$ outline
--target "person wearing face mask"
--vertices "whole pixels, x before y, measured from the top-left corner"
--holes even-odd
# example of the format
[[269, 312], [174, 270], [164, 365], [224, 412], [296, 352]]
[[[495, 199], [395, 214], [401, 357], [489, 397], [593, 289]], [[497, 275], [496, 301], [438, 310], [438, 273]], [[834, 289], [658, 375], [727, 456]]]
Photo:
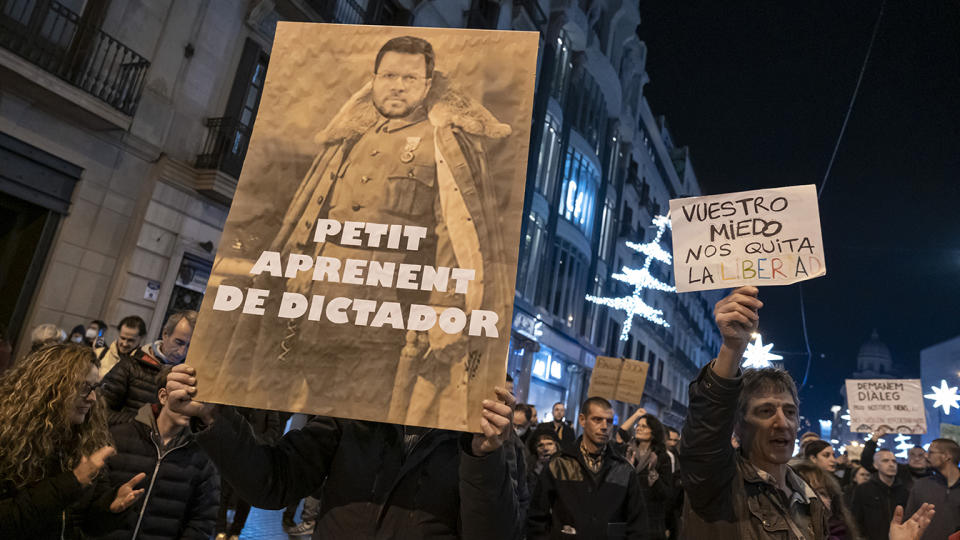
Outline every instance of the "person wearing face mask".
[[73, 343], [81, 344], [85, 344], [86, 340], [86, 336], [87, 330], [83, 325], [78, 325], [73, 327], [69, 335], [68, 340]]
[[30, 353], [0, 379], [0, 523], [0, 538], [38, 540], [79, 538], [82, 534], [98, 534], [113, 527], [144, 491], [138, 487], [146, 475], [140, 474], [118, 480], [118, 487], [111, 489], [101, 472], [107, 460], [115, 453], [107, 430], [102, 403], [97, 400], [98, 362], [89, 347], [71, 343], [48, 345]]
[[163, 327], [160, 340], [144, 345], [130, 356], [121, 359], [103, 379], [103, 396], [108, 408], [108, 421], [111, 426], [120, 423], [132, 420], [144, 404], [158, 402], [154, 381], [161, 368], [165, 365], [175, 365], [183, 363], [188, 351], [198, 313], [194, 311], [181, 311], [173, 314], [168, 318]]
[[83, 342], [92, 347], [99, 348], [104, 346], [104, 336], [107, 329], [107, 324], [101, 320], [91, 320], [84, 331], [84, 337]]
[[120, 321], [117, 327], [119, 334], [116, 340], [109, 346], [102, 346], [93, 350], [101, 362], [100, 375], [102, 380], [123, 357], [130, 357], [141, 344], [141, 340], [146, 334], [146, 325], [142, 318], [135, 316], [129, 316]]

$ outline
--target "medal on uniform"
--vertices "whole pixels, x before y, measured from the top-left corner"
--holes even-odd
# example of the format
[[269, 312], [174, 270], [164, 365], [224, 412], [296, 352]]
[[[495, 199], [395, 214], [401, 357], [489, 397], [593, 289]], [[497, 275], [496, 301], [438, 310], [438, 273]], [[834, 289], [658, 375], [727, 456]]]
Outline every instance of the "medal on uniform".
[[403, 151], [400, 156], [400, 160], [404, 163], [410, 163], [415, 157], [413, 152], [418, 148], [422, 139], [421, 137], [407, 137]]

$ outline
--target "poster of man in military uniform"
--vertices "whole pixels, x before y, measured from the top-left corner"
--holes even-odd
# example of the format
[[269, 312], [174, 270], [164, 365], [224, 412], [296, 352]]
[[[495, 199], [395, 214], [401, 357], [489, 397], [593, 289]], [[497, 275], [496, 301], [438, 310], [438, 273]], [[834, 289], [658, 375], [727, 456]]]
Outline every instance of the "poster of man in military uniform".
[[199, 369], [199, 399], [218, 403], [479, 432], [482, 399], [494, 398], [493, 387], [504, 383], [512, 311], [538, 42], [537, 33], [279, 23], [251, 141], [200, 314], [189, 361]]

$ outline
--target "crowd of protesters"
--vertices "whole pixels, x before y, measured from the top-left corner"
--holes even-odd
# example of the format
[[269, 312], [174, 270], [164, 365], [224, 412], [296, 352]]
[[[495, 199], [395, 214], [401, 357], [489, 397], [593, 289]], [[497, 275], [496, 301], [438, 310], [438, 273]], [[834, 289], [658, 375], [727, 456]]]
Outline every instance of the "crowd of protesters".
[[[533, 404], [516, 404], [511, 379], [476, 406], [482, 411], [482, 433], [475, 434], [327, 417], [306, 417], [194, 401], [197, 373], [186, 358], [198, 314], [188, 311], [170, 315], [156, 341], [142, 343], [147, 334], [145, 321], [133, 315], [116, 324], [117, 340], [106, 344], [107, 323], [96, 320], [67, 332], [51, 324], [35, 328], [25, 356], [15, 360], [6, 334], [0, 335], [0, 538], [238, 539], [251, 507], [284, 510], [283, 530], [291, 535], [327, 539], [379, 538], [554, 539], [938, 539], [960, 537], [960, 445], [946, 438], [910, 450], [907, 463], [898, 463], [891, 451], [877, 448], [878, 432], [866, 445], [858, 461], [836, 455], [833, 445], [811, 433], [804, 434], [795, 453], [800, 413], [796, 385], [785, 371], [771, 368], [740, 370], [740, 360], [763, 306], [754, 287], [741, 287], [716, 304], [715, 316], [723, 341], [720, 351], [691, 384], [688, 415], [683, 426], [669, 427], [641, 407], [615, 426], [613, 404], [593, 395], [580, 406], [575, 424], [567, 420], [564, 402], [554, 403], [548, 421], [539, 422]], [[300, 524], [293, 519], [303, 500]]]

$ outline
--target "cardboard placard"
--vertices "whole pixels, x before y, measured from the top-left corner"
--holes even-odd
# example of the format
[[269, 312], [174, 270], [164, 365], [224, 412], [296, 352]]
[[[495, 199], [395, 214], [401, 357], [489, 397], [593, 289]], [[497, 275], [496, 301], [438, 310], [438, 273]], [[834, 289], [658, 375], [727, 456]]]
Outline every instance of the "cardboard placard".
[[848, 406], [850, 413], [850, 427], [852, 432], [868, 433], [882, 430], [889, 433], [918, 434], [926, 433], [926, 420], [920, 379], [846, 379], [846, 387]]
[[588, 391], [588, 397], [597, 396], [639, 405], [641, 403], [649, 366], [647, 362], [635, 360], [600, 356], [596, 360], [592, 374]]
[[675, 281], [678, 292], [729, 288], [743, 286], [785, 285], [825, 275], [826, 271], [815, 185], [803, 185], [670, 200], [670, 205]]
[[[493, 386], [504, 385], [514, 291], [539, 35], [535, 32], [343, 25], [279, 22], [264, 84], [260, 67], [250, 75], [254, 86], [264, 85], [246, 159], [216, 257], [188, 360], [198, 371], [198, 399], [216, 403], [475, 432], [480, 431], [481, 400], [495, 397]], [[231, 148], [246, 139], [230, 139]]]

